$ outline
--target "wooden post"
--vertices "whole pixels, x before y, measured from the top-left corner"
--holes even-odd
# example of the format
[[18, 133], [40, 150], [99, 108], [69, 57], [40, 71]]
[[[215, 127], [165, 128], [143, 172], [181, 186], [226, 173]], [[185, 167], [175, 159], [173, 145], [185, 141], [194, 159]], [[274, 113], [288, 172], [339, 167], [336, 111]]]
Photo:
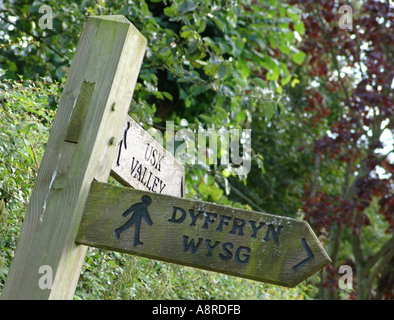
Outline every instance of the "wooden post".
[[88, 18], [79, 41], [51, 131], [49, 139], [25, 218], [17, 248], [2, 294], [2, 299], [72, 299], [86, 252], [87, 247], [78, 245], [74, 242], [92, 181], [107, 182], [117, 149], [117, 142], [122, 133], [123, 126], [145, 51], [147, 41], [124, 16], [99, 16]]

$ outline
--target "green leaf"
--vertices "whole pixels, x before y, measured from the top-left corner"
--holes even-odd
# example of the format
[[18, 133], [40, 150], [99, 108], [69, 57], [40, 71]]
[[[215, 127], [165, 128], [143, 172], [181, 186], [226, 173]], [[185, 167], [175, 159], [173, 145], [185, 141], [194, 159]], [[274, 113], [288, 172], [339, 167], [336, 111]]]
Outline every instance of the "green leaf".
[[292, 55], [292, 59], [296, 64], [301, 65], [303, 62], [306, 56], [306, 55], [303, 51], [299, 51], [297, 52]]
[[257, 161], [258, 168], [260, 168], [264, 167], [264, 158], [261, 154], [257, 154], [255, 157], [256, 163]]
[[270, 101], [265, 103], [265, 114], [267, 121], [271, 120], [273, 116], [276, 112], [276, 107], [277, 109], [276, 103], [274, 101]]
[[182, 14], [186, 14], [185, 13], [194, 11], [196, 8], [197, 7], [193, 1], [187, 1], [183, 3], [178, 7], [178, 11]]
[[8, 66], [9, 70], [13, 72], [17, 71], [17, 67], [15, 63], [13, 61], [9, 61], [9, 65]]
[[182, 31], [180, 34], [180, 35], [182, 38], [186, 38], [187, 39], [192, 37], [195, 33], [195, 31], [191, 30], [184, 30], [186, 31]]
[[232, 175], [231, 171], [227, 170], [228, 169], [223, 169], [222, 172], [223, 176], [227, 178]]
[[165, 97], [171, 101], [173, 101], [173, 96], [168, 92], [162, 91], [164, 92], [161, 92], [164, 96]]
[[219, 28], [223, 33], [225, 30], [225, 26], [222, 21], [222, 20], [219, 19], [215, 17], [213, 18], [212, 18], [215, 23]]
[[200, 34], [205, 31], [206, 27], [206, 20], [204, 19], [202, 19], [198, 28], [197, 32]]
[[207, 90], [212, 86], [210, 85], [194, 85], [194, 86], [190, 88], [192, 89], [190, 91], [193, 96], [196, 96]]
[[164, 100], [164, 97], [162, 93], [158, 91], [154, 91], [156, 92], [153, 92], [153, 95], [157, 98], [163, 100]]
[[220, 113], [223, 117], [223, 118], [227, 118], [228, 117], [228, 113], [227, 112], [223, 107], [216, 105], [214, 108], [214, 110]]
[[201, 195], [206, 196], [208, 196], [209, 195], [211, 190], [210, 186], [206, 185], [203, 180], [198, 186], [198, 189]]
[[227, 71], [227, 66], [223, 64], [221, 64], [219, 68], [219, 70], [218, 74], [220, 78], [224, 77], [226, 75]]
[[281, 85], [284, 86], [288, 83], [290, 82], [291, 78], [290, 74], [289, 76], [286, 77], [281, 79]]
[[299, 83], [300, 83], [299, 79], [296, 78], [292, 80], [291, 83], [291, 87], [293, 88]]
[[234, 93], [229, 86], [225, 85], [223, 85], [222, 87], [221, 85], [220, 92], [224, 95], [230, 97], [234, 96]]
[[218, 188], [216, 184], [213, 184], [210, 188], [210, 195], [212, 199], [212, 200], [216, 202], [220, 200], [224, 192], [222, 189]]
[[213, 120], [211, 116], [203, 114], [199, 115], [199, 117], [203, 119], [206, 123], [211, 124], [213, 123]]
[[171, 6], [172, 7], [168, 7], [164, 8], [164, 14], [169, 17], [174, 17], [175, 15], [175, 8]]
[[246, 112], [245, 110], [241, 110], [237, 115], [236, 118], [236, 122], [240, 124], [243, 124], [245, 121], [247, 117]]
[[266, 84], [264, 80], [258, 77], [254, 77], [256, 78], [253, 78], [253, 82], [260, 86], [260, 87], [265, 88], [266, 86]]
[[287, 55], [287, 54], [291, 52], [290, 48], [289, 48], [288, 44], [285, 39], [280, 39], [279, 46], [279, 50], [283, 53]]
[[30, 131], [31, 128], [34, 127], [37, 129], [37, 123], [30, 123], [28, 124], [24, 127], [23, 132], [26, 135], [28, 135]]
[[301, 20], [300, 22], [294, 25], [294, 30], [298, 32], [301, 36], [302, 35], [305, 33], [305, 27], [303, 22]]

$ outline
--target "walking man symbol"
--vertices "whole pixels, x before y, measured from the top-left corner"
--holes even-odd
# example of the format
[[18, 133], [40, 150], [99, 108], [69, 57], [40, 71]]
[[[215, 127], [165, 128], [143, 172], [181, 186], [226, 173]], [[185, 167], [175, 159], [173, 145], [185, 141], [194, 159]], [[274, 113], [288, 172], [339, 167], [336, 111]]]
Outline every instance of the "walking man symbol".
[[128, 221], [122, 226], [116, 229], [115, 232], [116, 237], [119, 239], [121, 233], [127, 229], [132, 225], [135, 224], [134, 245], [135, 246], [144, 244], [140, 240], [140, 229], [143, 218], [150, 227], [153, 223], [149, 215], [147, 208], [151, 203], [151, 199], [148, 195], [141, 196], [141, 203], [136, 203], [123, 213], [122, 216], [125, 217], [132, 212], [135, 212]]

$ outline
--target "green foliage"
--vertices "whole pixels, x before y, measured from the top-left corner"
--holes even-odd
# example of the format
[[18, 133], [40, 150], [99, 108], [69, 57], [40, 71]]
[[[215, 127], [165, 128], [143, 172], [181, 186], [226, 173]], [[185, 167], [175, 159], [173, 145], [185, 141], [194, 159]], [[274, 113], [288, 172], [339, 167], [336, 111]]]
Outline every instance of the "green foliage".
[[[288, 87], [289, 105], [310, 137], [301, 136], [293, 142], [305, 156], [305, 165], [309, 176], [305, 175], [302, 210], [306, 218], [327, 242], [327, 251], [333, 262], [324, 272], [319, 297], [326, 299], [344, 298], [359, 299], [392, 299], [394, 292], [393, 278], [394, 244], [393, 225], [394, 183], [392, 134], [393, 130], [393, 105], [392, 74], [388, 71], [393, 69], [393, 50], [386, 49], [387, 39], [392, 32], [390, 3], [371, 0], [366, 2], [353, 1], [349, 3], [353, 11], [353, 29], [338, 28], [337, 14], [340, 10], [341, 3], [322, 1], [293, 1], [303, 12], [305, 26], [301, 50], [306, 54], [305, 63], [295, 70], [299, 83], [295, 90]], [[351, 266], [354, 272], [353, 291], [344, 295], [336, 280], [339, 267], [345, 264]], [[371, 12], [378, 12], [379, 20]]]
[[48, 132], [54, 113], [48, 106], [50, 100], [56, 100], [59, 93], [59, 87], [55, 85], [49, 85], [44, 82], [23, 81], [22, 77], [19, 81], [1, 81], [0, 86], [0, 134], [0, 200], [5, 206], [1, 213], [0, 224], [1, 240], [0, 273], [0, 283], [2, 287], [8, 271], [10, 261], [12, 260], [19, 231], [38, 170], [48, 136]]
[[[17, 79], [20, 73], [30, 79], [44, 76], [49, 81], [61, 79], [67, 72], [84, 19], [88, 15], [123, 14], [134, 24], [148, 40], [148, 47], [130, 108], [130, 115], [144, 124], [162, 129], [166, 120], [173, 120], [177, 129], [181, 128], [181, 122], [186, 121], [190, 130], [229, 128], [249, 129], [253, 127], [253, 121], [270, 121], [284, 110], [280, 99], [284, 86], [295, 85], [290, 72], [292, 63], [301, 64], [305, 56], [297, 47], [297, 40], [304, 31], [300, 10], [284, 2], [271, 1], [257, 2], [247, 0], [241, 1], [127, 1], [77, 1], [67, 5], [57, 1], [35, 1], [31, 6], [28, 0], [14, 0], [4, 5], [5, 10], [0, 15], [6, 21], [2, 28], [4, 43], [0, 48], [5, 54], [2, 61], [2, 72], [6, 77]], [[206, 173], [215, 178], [214, 186], [219, 184], [225, 191], [223, 198], [231, 192], [230, 179], [238, 180], [233, 164], [187, 166], [188, 175], [187, 194], [200, 197], [198, 183]], [[54, 14], [53, 29], [41, 29], [38, 22], [42, 15], [38, 11], [42, 4], [50, 5]], [[252, 152], [253, 164], [265, 173], [264, 165], [260, 152]], [[218, 192], [214, 198], [220, 199]], [[219, 174], [225, 170], [226, 175]]]
[[285, 288], [266, 284], [254, 281], [216, 273], [159, 261], [91, 248], [89, 248], [85, 263], [75, 295], [75, 299], [94, 299], [117, 300], [161, 299], [186, 300], [191, 299], [210, 300], [214, 299], [257, 300], [271, 300], [284, 299], [289, 300], [312, 299], [317, 291], [316, 283], [318, 279], [314, 277], [302, 283], [296, 288]]

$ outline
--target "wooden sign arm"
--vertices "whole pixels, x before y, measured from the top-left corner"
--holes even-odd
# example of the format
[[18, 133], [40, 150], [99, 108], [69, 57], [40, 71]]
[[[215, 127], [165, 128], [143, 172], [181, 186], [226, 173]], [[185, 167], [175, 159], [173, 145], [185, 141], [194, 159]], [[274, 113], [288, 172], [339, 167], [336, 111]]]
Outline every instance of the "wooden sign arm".
[[[93, 182], [76, 239], [77, 243], [98, 247], [209, 270], [285, 286], [294, 286], [321, 269], [331, 261], [311, 228], [307, 222], [280, 216], [245, 210], [177, 197], [124, 187], [115, 186], [105, 183]], [[125, 223], [122, 213], [130, 207], [135, 207], [133, 216]], [[142, 199], [150, 199], [145, 204]]]

